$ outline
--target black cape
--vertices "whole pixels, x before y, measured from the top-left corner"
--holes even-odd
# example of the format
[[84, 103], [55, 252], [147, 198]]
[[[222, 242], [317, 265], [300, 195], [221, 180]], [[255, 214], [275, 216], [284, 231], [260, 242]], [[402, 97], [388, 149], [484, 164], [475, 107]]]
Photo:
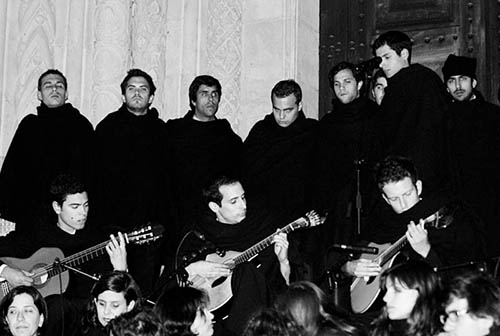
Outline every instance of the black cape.
[[402, 69], [392, 77], [388, 79], [388, 85], [381, 105], [382, 117], [382, 144], [385, 154], [394, 154], [408, 157], [413, 160], [418, 170], [420, 179], [425, 182], [426, 188], [423, 192], [441, 190], [450, 186], [450, 172], [447, 151], [447, 136], [446, 132], [447, 108], [447, 96], [444, 85], [438, 75], [430, 69], [418, 64], [413, 64], [408, 67]]
[[[58, 174], [70, 172], [81, 177], [85, 180], [89, 174], [91, 158], [91, 148], [93, 133], [93, 128], [91, 124], [78, 110], [68, 103], [56, 108], [49, 108], [42, 103], [37, 109], [37, 115], [31, 114], [23, 118], [17, 129], [6, 156], [0, 174], [0, 217], [19, 223], [24, 223], [28, 225], [27, 230], [33, 228], [28, 223], [33, 222], [33, 217], [37, 212], [41, 204], [46, 204], [49, 186], [52, 181]], [[17, 230], [25, 229], [19, 224]]]

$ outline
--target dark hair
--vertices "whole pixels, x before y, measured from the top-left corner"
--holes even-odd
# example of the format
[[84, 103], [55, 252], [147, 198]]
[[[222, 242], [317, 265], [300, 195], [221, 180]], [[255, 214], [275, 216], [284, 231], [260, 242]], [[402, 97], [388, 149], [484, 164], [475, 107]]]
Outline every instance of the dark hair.
[[108, 290], [118, 293], [123, 293], [126, 302], [128, 305], [131, 301], [135, 301], [134, 307], [142, 307], [142, 298], [140, 290], [136, 282], [129, 273], [122, 271], [113, 271], [102, 276], [93, 286], [91, 292], [91, 298], [88, 303], [85, 311], [82, 317], [82, 326], [85, 333], [94, 327], [100, 327], [95, 302], [100, 294]]
[[263, 335], [268, 336], [300, 336], [305, 335], [301, 327], [297, 325], [289, 315], [272, 308], [268, 308], [260, 311], [254, 315], [252, 317], [248, 322], [243, 333], [243, 336], [259, 336]]
[[447, 285], [445, 291], [447, 298], [449, 304], [453, 298], [466, 299], [468, 303], [468, 312], [477, 317], [493, 317], [496, 326], [500, 323], [500, 287], [494, 278], [486, 274], [477, 272], [475, 273], [467, 273], [453, 278]]
[[136, 308], [117, 317], [110, 322], [108, 330], [109, 330], [109, 335], [114, 336], [165, 336], [169, 335], [164, 328], [159, 318], [154, 311], [143, 306], [140, 310]]
[[231, 177], [223, 176], [216, 178], [207, 188], [203, 189], [202, 193], [205, 204], [213, 202], [221, 206], [221, 203], [223, 196], [220, 191], [220, 186], [231, 185], [241, 182], [237, 179]]
[[38, 86], [37, 84], [38, 91], [41, 91], [42, 89], [42, 81], [44, 77], [50, 74], [53, 74], [61, 76], [63, 81], [63, 84], [66, 90], [67, 90], [68, 86], [67, 85], [67, 80], [63, 73], [56, 69], [48, 69], [48, 70], [41, 74], [38, 80]]
[[[33, 299], [33, 301], [39, 312], [39, 314], [44, 316], [45, 322], [48, 317], [48, 312], [46, 303], [43, 297], [38, 290], [34, 287], [21, 285], [13, 288], [10, 291], [2, 300], [0, 304], [1, 317], [1, 329], [6, 333], [2, 333], [2, 335], [11, 335], [9, 327], [7, 323], [6, 319], [8, 312], [9, 307], [13, 302], [15, 297], [21, 294], [26, 294], [30, 295]], [[40, 328], [43, 329], [45, 324]]]
[[282, 98], [290, 96], [292, 93], [296, 99], [296, 105], [302, 101], [302, 91], [300, 85], [292, 79], [283, 80], [277, 83], [273, 88], [271, 92], [271, 98], [272, 100], [274, 95], [278, 98]]
[[374, 74], [372, 78], [373, 83], [375, 84], [378, 78], [383, 78], [387, 79], [387, 77], [385, 73], [382, 69], [378, 69]]
[[203, 308], [207, 307], [208, 303], [208, 297], [206, 293], [198, 289], [190, 287], [176, 287], [174, 288], [168, 289], [160, 296], [155, 305], [154, 310], [158, 315], [164, 327], [167, 331], [169, 335], [186, 336], [194, 336], [190, 329], [199, 311], [203, 314]]
[[304, 329], [305, 335], [316, 335], [320, 329], [332, 331], [337, 330], [349, 335], [359, 334], [359, 332], [357, 328], [341, 318], [333, 315], [327, 312], [327, 300], [326, 295], [318, 286], [311, 282], [305, 281], [299, 281], [291, 284], [285, 292], [278, 296], [275, 302], [274, 306], [278, 311], [287, 312], [297, 324]]
[[152, 77], [147, 73], [140, 69], [130, 69], [120, 85], [122, 94], [125, 95], [126, 90], [128, 82], [132, 77], [143, 77], [148, 82], [150, 93], [150, 95], [154, 95], [156, 90], [156, 86], [154, 84]]
[[86, 187], [82, 181], [77, 177], [72, 174], [66, 173], [56, 176], [55, 178], [51, 183], [49, 189], [51, 200], [57, 202], [61, 207], [68, 195], [86, 192]]
[[[441, 325], [439, 321], [439, 311], [437, 308], [441, 299], [441, 292], [442, 288], [439, 276], [437, 274], [428, 263], [422, 260], [413, 260], [411, 259], [403, 263], [397, 264], [382, 273], [380, 283], [381, 289], [386, 289], [388, 278], [393, 283], [401, 284], [405, 288], [418, 290], [418, 297], [410, 315], [407, 319], [408, 327], [407, 335], [411, 335], [420, 336], [437, 334]], [[372, 335], [377, 336], [385, 336], [389, 335], [391, 320], [389, 319], [386, 306], [384, 306], [380, 315], [373, 323], [374, 331]]]
[[411, 63], [412, 42], [408, 35], [402, 32], [398, 31], [389, 31], [382, 34], [374, 41], [372, 48], [373, 55], [376, 55], [376, 50], [381, 47], [385, 45], [389, 46], [389, 47], [395, 51], [398, 56], [401, 56], [402, 49], [407, 49], [409, 54], [408, 57], [408, 63]]
[[389, 156], [378, 162], [375, 166], [375, 179], [377, 183], [378, 187], [381, 191], [386, 184], [400, 181], [407, 177], [409, 177], [414, 185], [415, 185], [418, 179], [418, 175], [417, 170], [415, 166], [411, 160], [407, 158], [399, 156]]
[[356, 67], [354, 64], [347, 62], [340, 62], [331, 69], [328, 74], [328, 78], [330, 87], [333, 92], [334, 88], [334, 78], [336, 74], [343, 70], [347, 69], [351, 71], [357, 83], [364, 80], [363, 73], [356, 71]]
[[221, 86], [220, 82], [215, 78], [209, 75], [200, 75], [195, 78], [192, 82], [189, 87], [189, 102], [191, 110], [194, 111], [195, 107], [192, 102], [197, 100], [197, 92], [201, 85], [205, 85], [211, 87], [216, 87], [216, 91], [218, 92], [220, 98], [221, 94], [222, 96]]

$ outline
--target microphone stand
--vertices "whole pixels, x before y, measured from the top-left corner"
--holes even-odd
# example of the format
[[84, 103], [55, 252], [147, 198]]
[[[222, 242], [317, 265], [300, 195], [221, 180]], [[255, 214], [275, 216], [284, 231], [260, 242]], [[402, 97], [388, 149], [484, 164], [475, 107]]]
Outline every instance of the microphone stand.
[[362, 197], [360, 187], [361, 182], [360, 184], [361, 175], [360, 177], [361, 166], [364, 161], [365, 160], [355, 160], [356, 169], [356, 196], [355, 201], [356, 205], [357, 221], [357, 235], [359, 236], [361, 233], [361, 221], [362, 201]]

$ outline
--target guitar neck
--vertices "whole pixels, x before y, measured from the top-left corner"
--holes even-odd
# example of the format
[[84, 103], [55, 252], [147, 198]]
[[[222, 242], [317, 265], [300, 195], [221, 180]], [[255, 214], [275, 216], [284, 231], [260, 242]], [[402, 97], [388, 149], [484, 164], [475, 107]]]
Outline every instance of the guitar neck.
[[309, 224], [309, 219], [306, 217], [302, 217], [282, 228], [277, 231], [261, 241], [249, 248], [234, 258], [234, 266], [244, 263], [251, 259], [257, 255], [272, 244], [273, 239], [276, 234], [283, 233], [288, 233], [298, 228], [308, 226]]
[[406, 235], [404, 235], [388, 248], [379, 255], [374, 261], [378, 263], [381, 266], [385, 265], [388, 261], [392, 259], [406, 244], [408, 241]]

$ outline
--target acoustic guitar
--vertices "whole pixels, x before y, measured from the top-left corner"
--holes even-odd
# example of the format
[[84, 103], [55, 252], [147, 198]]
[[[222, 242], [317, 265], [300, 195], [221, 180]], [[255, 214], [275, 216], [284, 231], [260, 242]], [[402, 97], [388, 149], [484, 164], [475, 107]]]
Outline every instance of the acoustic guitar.
[[[215, 253], [207, 255], [206, 260], [214, 262], [223, 263], [227, 265], [232, 269], [241, 264], [251, 260], [261, 252], [272, 244], [273, 237], [280, 233], [288, 233], [297, 229], [316, 226], [322, 224], [326, 218], [319, 216], [314, 210], [309, 212], [304, 216], [287, 225], [246, 250], [242, 252], [231, 251], [227, 251], [223, 257], [220, 256]], [[232, 275], [225, 277], [205, 277], [196, 274], [189, 277], [188, 281], [191, 283], [191, 286], [206, 291], [210, 300], [208, 308], [211, 311], [217, 310], [230, 300], [232, 296], [231, 279]]]
[[[37, 288], [44, 297], [55, 294], [58, 294], [66, 290], [69, 282], [69, 275], [64, 265], [74, 268], [82, 264], [106, 253], [105, 247], [111, 240], [109, 240], [65, 258], [62, 251], [58, 248], [42, 248], [38, 250], [26, 259], [7, 257], [0, 258], [8, 266], [28, 271], [34, 273], [33, 277], [33, 286]], [[162, 236], [163, 226], [153, 226], [149, 225], [124, 235], [125, 241], [130, 244], [144, 244], [149, 243], [158, 239]], [[0, 283], [0, 300], [14, 287], [5, 280]], [[53, 277], [60, 274], [60, 277], [54, 279]]]
[[[368, 245], [379, 249], [378, 255], [362, 254], [361, 258], [371, 260], [379, 264], [382, 269], [378, 276], [374, 277], [369, 277], [366, 281], [364, 278], [358, 277], [354, 280], [350, 287], [351, 297], [351, 307], [354, 313], [363, 313], [367, 311], [375, 301], [381, 291], [380, 286], [380, 276], [382, 272], [391, 267], [402, 248], [407, 244], [407, 237], [404, 235], [393, 244], [381, 244], [371, 243]], [[453, 222], [453, 218], [456, 208], [445, 206], [428, 217], [424, 219], [424, 228], [443, 229], [447, 227]]]

